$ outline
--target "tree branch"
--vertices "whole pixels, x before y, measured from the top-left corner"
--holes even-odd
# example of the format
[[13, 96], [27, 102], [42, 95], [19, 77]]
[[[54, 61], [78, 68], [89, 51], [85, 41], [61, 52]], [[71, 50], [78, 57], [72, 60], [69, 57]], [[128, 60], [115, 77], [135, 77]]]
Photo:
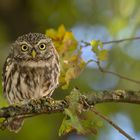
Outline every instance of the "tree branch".
[[[71, 103], [71, 98], [72, 96], [77, 97], [74, 95], [72, 95], [72, 93], [72, 91], [70, 95], [65, 97], [65, 99], [61, 100], [55, 100], [51, 98], [41, 98], [37, 100], [30, 100], [28, 103], [19, 105], [13, 105], [6, 107], [4, 107], [0, 108], [0, 118], [4, 118], [6, 120], [0, 123], [0, 129], [5, 129], [7, 126], [8, 125], [7, 118], [12, 117], [18, 116], [21, 117], [26, 118], [42, 114], [49, 114], [59, 112], [63, 112], [64, 110], [64, 109], [68, 108]], [[93, 92], [87, 95], [82, 95], [77, 89], [79, 98], [78, 102], [82, 105], [83, 109], [88, 109], [93, 108], [96, 104], [110, 102], [118, 102], [127, 103], [140, 104], [140, 91], [136, 91], [118, 90], [107, 91], [97, 92]], [[132, 140], [133, 138], [120, 128], [116, 125], [114, 126], [114, 123], [109, 123], [115, 128], [117, 126], [117, 130], [118, 130], [125, 136], [129, 139]], [[94, 110], [96, 109], [92, 110], [99, 116], [103, 118], [104, 119], [103, 115], [99, 114], [100, 113]], [[110, 120], [105, 118], [105, 120], [108, 121]], [[73, 93], [74, 94], [75, 94], [75, 92]]]
[[[0, 108], [0, 118], [6, 118], [23, 115], [27, 116], [34, 115], [45, 114], [49, 114], [59, 112], [63, 112], [65, 108], [68, 108], [69, 106], [69, 96], [68, 96], [63, 100], [55, 100], [51, 98], [41, 98], [37, 100], [32, 100], [25, 104], [19, 105], [13, 105], [6, 107], [4, 107]], [[79, 103], [83, 105], [86, 108], [88, 108], [88, 106], [96, 105], [96, 104], [108, 102], [118, 102], [127, 103], [140, 104], [140, 91], [136, 91], [118, 90], [114, 90], [110, 91], [94, 92], [93, 93], [86, 95], [82, 95], [81, 93]]]

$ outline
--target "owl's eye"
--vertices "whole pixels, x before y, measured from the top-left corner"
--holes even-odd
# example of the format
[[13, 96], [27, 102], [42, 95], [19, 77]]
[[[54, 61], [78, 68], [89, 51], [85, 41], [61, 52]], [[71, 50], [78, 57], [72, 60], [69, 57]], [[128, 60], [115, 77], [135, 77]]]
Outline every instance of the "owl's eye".
[[43, 51], [44, 50], [46, 49], [46, 44], [40, 44], [39, 47], [39, 49]]
[[21, 50], [25, 52], [26, 51], [28, 50], [28, 46], [25, 44], [24, 43], [21, 47]]

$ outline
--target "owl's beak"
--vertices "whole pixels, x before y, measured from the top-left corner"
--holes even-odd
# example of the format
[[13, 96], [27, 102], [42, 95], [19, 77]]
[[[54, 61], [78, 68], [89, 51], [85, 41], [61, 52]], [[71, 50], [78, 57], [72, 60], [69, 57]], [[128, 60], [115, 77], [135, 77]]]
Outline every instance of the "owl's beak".
[[32, 57], [35, 58], [36, 56], [36, 51], [33, 49], [31, 53]]

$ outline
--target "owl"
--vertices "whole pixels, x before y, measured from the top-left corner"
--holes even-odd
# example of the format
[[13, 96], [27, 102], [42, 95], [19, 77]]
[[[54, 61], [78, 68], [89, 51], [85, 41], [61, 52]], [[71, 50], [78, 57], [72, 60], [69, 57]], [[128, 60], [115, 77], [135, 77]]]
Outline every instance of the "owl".
[[[22, 36], [18, 37], [16, 41], [11, 45], [11, 50], [9, 55], [7, 58], [3, 68], [3, 72], [2, 76], [3, 82], [3, 92], [5, 97], [10, 105], [13, 104], [19, 104], [24, 103], [32, 99], [38, 99], [42, 97], [49, 97], [51, 96], [53, 91], [57, 88], [59, 82], [60, 68], [59, 60], [59, 56], [50, 38], [45, 36], [44, 34], [38, 33], [29, 33]], [[23, 123], [23, 118], [17, 117], [13, 118], [9, 118], [9, 122], [7, 128], [11, 131], [18, 132], [20, 129]]]

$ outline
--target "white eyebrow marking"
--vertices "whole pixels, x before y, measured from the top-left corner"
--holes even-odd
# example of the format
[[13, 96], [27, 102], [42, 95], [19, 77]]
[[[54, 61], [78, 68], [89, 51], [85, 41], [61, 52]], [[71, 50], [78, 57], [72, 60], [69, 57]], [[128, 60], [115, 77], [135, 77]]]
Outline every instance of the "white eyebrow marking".
[[23, 42], [17, 42], [17, 44], [19, 44], [21, 46], [25, 44], [26, 45], [29, 47], [32, 47], [32, 45], [25, 41], [21, 41]]
[[41, 43], [51, 43], [51, 39], [47, 38], [48, 39], [42, 39], [35, 45], [39, 45]]

